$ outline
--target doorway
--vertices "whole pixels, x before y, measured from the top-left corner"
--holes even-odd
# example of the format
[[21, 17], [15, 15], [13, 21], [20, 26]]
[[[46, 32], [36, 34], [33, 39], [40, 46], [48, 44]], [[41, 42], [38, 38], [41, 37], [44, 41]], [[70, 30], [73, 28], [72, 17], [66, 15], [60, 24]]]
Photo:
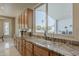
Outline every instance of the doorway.
[[8, 21], [4, 21], [3, 24], [3, 32], [4, 36], [9, 36], [10, 34], [10, 22]]

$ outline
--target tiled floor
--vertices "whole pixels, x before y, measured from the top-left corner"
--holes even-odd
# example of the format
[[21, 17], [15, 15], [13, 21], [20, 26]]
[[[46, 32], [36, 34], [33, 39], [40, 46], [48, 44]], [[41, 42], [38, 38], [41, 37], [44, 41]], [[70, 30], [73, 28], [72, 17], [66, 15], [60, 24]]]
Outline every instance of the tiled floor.
[[20, 56], [19, 52], [18, 52], [14, 46], [12, 38], [5, 38], [3, 43], [0, 38], [0, 56]]

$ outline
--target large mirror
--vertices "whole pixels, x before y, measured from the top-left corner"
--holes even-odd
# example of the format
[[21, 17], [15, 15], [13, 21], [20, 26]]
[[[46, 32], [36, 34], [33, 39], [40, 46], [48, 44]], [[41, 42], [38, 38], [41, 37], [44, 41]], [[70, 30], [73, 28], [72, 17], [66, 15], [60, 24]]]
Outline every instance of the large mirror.
[[72, 3], [47, 3], [49, 4], [45, 4], [41, 5], [35, 9], [35, 23], [36, 27], [35, 25], [36, 29], [35, 31], [38, 32], [42, 32], [43, 33], [46, 29], [48, 33], [62, 34], [66, 35], [64, 34], [69, 35], [73, 33], [73, 17], [72, 13], [73, 15]]

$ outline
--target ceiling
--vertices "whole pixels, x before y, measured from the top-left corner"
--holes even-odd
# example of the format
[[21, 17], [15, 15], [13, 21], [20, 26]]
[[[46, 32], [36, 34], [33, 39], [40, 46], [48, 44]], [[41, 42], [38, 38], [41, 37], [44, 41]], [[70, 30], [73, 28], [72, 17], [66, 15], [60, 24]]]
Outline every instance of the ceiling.
[[15, 17], [17, 14], [18, 13], [19, 13], [26, 8], [31, 8], [31, 9], [38, 3], [0, 3], [0, 15], [7, 16]]

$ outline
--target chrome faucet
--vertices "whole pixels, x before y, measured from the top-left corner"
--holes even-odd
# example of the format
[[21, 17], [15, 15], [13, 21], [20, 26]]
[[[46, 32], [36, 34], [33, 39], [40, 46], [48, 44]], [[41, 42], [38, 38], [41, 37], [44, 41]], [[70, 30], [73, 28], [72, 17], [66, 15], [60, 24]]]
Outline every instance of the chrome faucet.
[[45, 40], [47, 40], [47, 31], [45, 31], [44, 34]]

